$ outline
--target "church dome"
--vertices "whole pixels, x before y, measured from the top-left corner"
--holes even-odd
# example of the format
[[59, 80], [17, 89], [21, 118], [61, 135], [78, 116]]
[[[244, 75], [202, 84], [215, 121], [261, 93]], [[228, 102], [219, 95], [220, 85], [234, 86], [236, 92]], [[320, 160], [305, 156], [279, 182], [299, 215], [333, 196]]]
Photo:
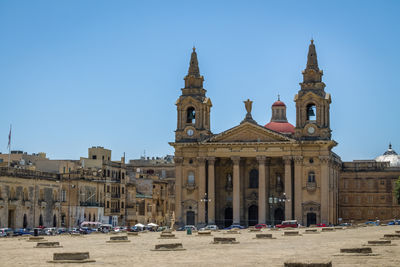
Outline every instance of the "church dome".
[[272, 121], [265, 125], [265, 128], [278, 132], [286, 134], [294, 134], [295, 128], [293, 125], [288, 122], [274, 122]]
[[392, 149], [392, 145], [390, 143], [388, 149], [383, 155], [379, 156], [375, 159], [378, 162], [388, 162], [390, 163], [390, 167], [400, 167], [400, 156]]
[[286, 114], [286, 106], [284, 102], [280, 101], [280, 99], [278, 95], [278, 100], [272, 104], [272, 116], [270, 122], [264, 126], [265, 128], [278, 132], [285, 134], [294, 134], [295, 128], [294, 126], [287, 121]]
[[277, 101], [273, 103], [272, 107], [277, 106], [282, 106], [286, 107], [285, 103], [279, 100], [277, 100]]

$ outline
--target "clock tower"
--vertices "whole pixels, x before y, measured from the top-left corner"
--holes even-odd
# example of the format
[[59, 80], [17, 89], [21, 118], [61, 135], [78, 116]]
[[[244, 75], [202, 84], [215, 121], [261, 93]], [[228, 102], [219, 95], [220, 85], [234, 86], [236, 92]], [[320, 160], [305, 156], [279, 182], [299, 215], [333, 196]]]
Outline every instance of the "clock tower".
[[210, 99], [206, 97], [206, 91], [203, 86], [204, 77], [200, 75], [196, 51], [194, 47], [191, 55], [190, 64], [188, 72], [184, 79], [185, 81], [185, 87], [181, 89], [182, 93], [176, 103], [177, 109], [177, 128], [175, 132], [175, 142], [185, 142], [200, 141], [211, 135], [210, 126], [210, 112], [212, 104]]
[[303, 82], [299, 84], [301, 88], [295, 97], [296, 107], [296, 121], [295, 136], [297, 139], [308, 140], [331, 140], [330, 117], [329, 112], [331, 100], [330, 94], [324, 91], [325, 85], [322, 80], [323, 71], [319, 69], [314, 41], [311, 40], [308, 53], [306, 69], [302, 72], [303, 76]]

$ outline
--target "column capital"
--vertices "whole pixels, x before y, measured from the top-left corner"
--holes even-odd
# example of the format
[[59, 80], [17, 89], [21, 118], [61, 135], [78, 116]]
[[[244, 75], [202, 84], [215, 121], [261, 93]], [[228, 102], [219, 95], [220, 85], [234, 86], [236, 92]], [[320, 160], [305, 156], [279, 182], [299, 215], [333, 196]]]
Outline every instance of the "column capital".
[[214, 157], [208, 157], [206, 158], [209, 164], [214, 165], [215, 163], [216, 158]]
[[330, 160], [331, 159], [330, 156], [319, 156], [319, 160], [322, 162], [320, 163], [327, 164]]
[[240, 161], [240, 156], [232, 156], [231, 159], [233, 161], [234, 165], [238, 165]]
[[292, 157], [290, 156], [283, 156], [282, 158], [285, 164], [286, 165], [292, 164], [291, 163]]
[[183, 163], [183, 159], [185, 158], [181, 157], [176, 157], [175, 155], [174, 160], [175, 164], [182, 164]]
[[303, 163], [303, 156], [294, 156], [293, 159], [296, 165], [298, 165], [302, 163]]
[[206, 158], [204, 157], [197, 157], [197, 162], [201, 164], [205, 164], [205, 162]]
[[265, 164], [266, 160], [266, 156], [260, 155], [258, 156], [256, 156], [256, 158], [259, 164]]

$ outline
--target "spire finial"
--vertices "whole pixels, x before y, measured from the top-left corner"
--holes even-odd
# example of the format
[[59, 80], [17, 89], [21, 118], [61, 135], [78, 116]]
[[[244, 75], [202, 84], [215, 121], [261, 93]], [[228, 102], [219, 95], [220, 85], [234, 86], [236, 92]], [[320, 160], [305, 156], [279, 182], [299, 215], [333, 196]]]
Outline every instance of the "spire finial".
[[191, 55], [190, 64], [189, 68], [188, 75], [192, 75], [196, 77], [200, 77], [200, 73], [198, 63], [196, 49], [194, 45], [193, 47], [193, 51]]
[[280, 94], [278, 94], [278, 101], [280, 101]]
[[307, 64], [306, 69], [313, 69], [317, 71], [319, 71], [317, 57], [316, 51], [313, 38], [312, 38], [310, 43], [309, 48], [307, 59]]
[[389, 145], [389, 149], [392, 149], [392, 145], [390, 141]]

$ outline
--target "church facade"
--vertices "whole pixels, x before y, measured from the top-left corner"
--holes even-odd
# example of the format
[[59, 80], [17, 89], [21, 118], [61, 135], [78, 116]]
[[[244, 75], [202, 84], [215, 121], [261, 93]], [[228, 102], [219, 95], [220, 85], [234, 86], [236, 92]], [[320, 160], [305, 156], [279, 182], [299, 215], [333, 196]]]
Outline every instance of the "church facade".
[[264, 126], [257, 123], [251, 116], [252, 100], [245, 101], [244, 118], [239, 125], [217, 134], [211, 132], [210, 120], [212, 104], [211, 99], [206, 96], [206, 91], [203, 87], [204, 78], [200, 74], [196, 52], [193, 48], [188, 73], [184, 79], [185, 85], [177, 102], [177, 128], [175, 132], [175, 141], [169, 144], [175, 148], [175, 174], [176, 178], [175, 215], [177, 223], [190, 225], [215, 224], [222, 226], [237, 224], [249, 226], [259, 223], [274, 224], [283, 220], [295, 219], [303, 225], [337, 223], [339, 201], [338, 197], [339, 175], [342, 161], [331, 149], [338, 144], [331, 139], [330, 118], [331, 95], [325, 91], [325, 85], [322, 81], [323, 72], [319, 69], [315, 46], [312, 40], [309, 48], [306, 67], [303, 73], [303, 81], [298, 92], [295, 96], [296, 108], [296, 126], [291, 125], [286, 118], [286, 105], [278, 99], [272, 106], [272, 115], [271, 122]]

